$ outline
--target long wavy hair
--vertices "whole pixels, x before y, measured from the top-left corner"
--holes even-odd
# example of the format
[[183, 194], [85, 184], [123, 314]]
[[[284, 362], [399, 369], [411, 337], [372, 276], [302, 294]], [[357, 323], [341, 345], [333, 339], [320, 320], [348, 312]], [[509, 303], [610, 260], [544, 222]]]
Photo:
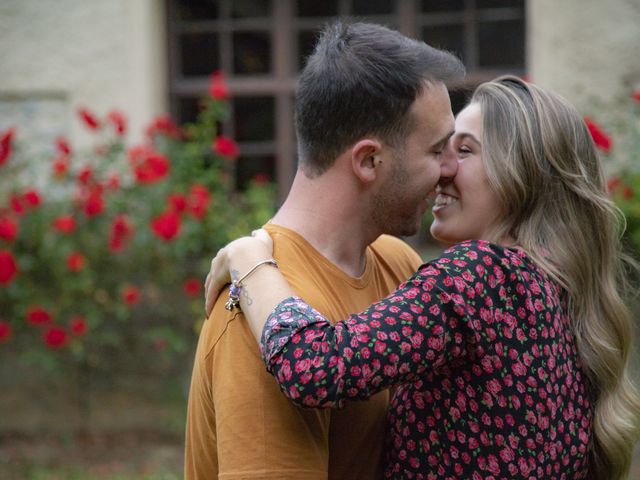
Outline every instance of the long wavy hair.
[[625, 479], [630, 467], [633, 447], [640, 434], [640, 396], [630, 374], [631, 343], [633, 339], [633, 325], [630, 311], [626, 303], [629, 283], [628, 276], [631, 259], [622, 252], [621, 237], [625, 227], [624, 216], [607, 195], [605, 177], [593, 142], [580, 114], [560, 96], [525, 82], [517, 77], [506, 76], [483, 84], [474, 92], [471, 102], [480, 104], [483, 125], [482, 154], [490, 185], [499, 196], [506, 210], [494, 233], [496, 239], [509, 237], [527, 251], [534, 261], [562, 286], [567, 295], [569, 311], [580, 356], [595, 396], [593, 426], [594, 436], [591, 461], [592, 479]]

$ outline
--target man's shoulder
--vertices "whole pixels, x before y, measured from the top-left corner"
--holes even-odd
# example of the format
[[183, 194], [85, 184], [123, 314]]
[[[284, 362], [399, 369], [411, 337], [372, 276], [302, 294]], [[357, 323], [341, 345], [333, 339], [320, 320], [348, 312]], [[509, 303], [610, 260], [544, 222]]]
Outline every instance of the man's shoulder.
[[[239, 350], [245, 349], [248, 346], [252, 346], [255, 342], [241, 311], [237, 309], [230, 311], [226, 310], [225, 305], [228, 298], [228, 286], [220, 294], [214, 305], [212, 312], [209, 317], [203, 322], [200, 334], [198, 348], [198, 355], [204, 358], [208, 357], [224, 337], [228, 341], [238, 343], [230, 346]], [[256, 347], [256, 352], [250, 352], [253, 354], [260, 354]], [[228, 335], [230, 331], [234, 334]]]

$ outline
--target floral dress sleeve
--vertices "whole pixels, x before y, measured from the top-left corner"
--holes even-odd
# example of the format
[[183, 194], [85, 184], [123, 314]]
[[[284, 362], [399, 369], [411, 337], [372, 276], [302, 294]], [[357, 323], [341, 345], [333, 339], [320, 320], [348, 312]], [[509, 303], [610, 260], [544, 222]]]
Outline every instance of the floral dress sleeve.
[[451, 248], [440, 258], [424, 265], [406, 282], [390, 295], [363, 311], [333, 325], [327, 319], [300, 298], [291, 297], [278, 304], [264, 327], [261, 344], [267, 370], [273, 374], [285, 395], [299, 405], [315, 407], [342, 407], [346, 400], [365, 399], [379, 391], [397, 384], [415, 381], [428, 369], [437, 369], [460, 361], [482, 341], [482, 336], [474, 330], [471, 319], [479, 301], [487, 302], [481, 295], [489, 268], [484, 268], [489, 255], [491, 263], [500, 261], [487, 243], [469, 242]]

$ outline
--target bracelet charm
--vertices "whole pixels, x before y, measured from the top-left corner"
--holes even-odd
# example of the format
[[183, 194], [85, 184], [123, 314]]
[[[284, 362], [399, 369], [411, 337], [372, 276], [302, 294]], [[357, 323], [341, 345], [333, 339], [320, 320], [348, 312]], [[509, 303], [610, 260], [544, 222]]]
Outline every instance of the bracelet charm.
[[238, 280], [232, 281], [229, 291], [229, 297], [225, 305], [225, 310], [231, 311], [235, 308], [240, 309], [240, 295], [242, 288], [242, 282], [251, 274], [261, 266], [268, 264], [273, 266], [278, 267], [276, 260], [272, 259], [268, 259], [259, 262], [255, 265], [244, 275]]

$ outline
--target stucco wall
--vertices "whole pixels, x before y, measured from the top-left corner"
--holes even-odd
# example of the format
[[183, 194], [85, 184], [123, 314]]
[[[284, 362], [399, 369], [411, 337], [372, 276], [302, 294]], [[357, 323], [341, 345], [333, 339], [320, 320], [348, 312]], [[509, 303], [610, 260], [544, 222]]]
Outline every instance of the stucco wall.
[[[0, 128], [16, 124], [23, 137], [35, 136], [40, 141], [58, 134], [68, 134], [76, 144], [89, 144], [89, 137], [77, 120], [74, 110], [82, 104], [102, 116], [115, 107], [123, 111], [129, 116], [131, 141], [139, 138], [141, 129], [154, 115], [166, 111], [166, 40], [163, 2], [157, 0], [1, 0], [0, 5]], [[28, 121], [37, 118], [38, 122]]]
[[594, 110], [594, 104], [603, 107], [603, 116], [609, 116], [611, 109], [623, 99], [627, 100], [634, 86], [640, 86], [640, 0], [527, 0], [528, 33], [527, 44], [528, 67], [532, 80], [539, 84], [556, 90], [584, 111]]

